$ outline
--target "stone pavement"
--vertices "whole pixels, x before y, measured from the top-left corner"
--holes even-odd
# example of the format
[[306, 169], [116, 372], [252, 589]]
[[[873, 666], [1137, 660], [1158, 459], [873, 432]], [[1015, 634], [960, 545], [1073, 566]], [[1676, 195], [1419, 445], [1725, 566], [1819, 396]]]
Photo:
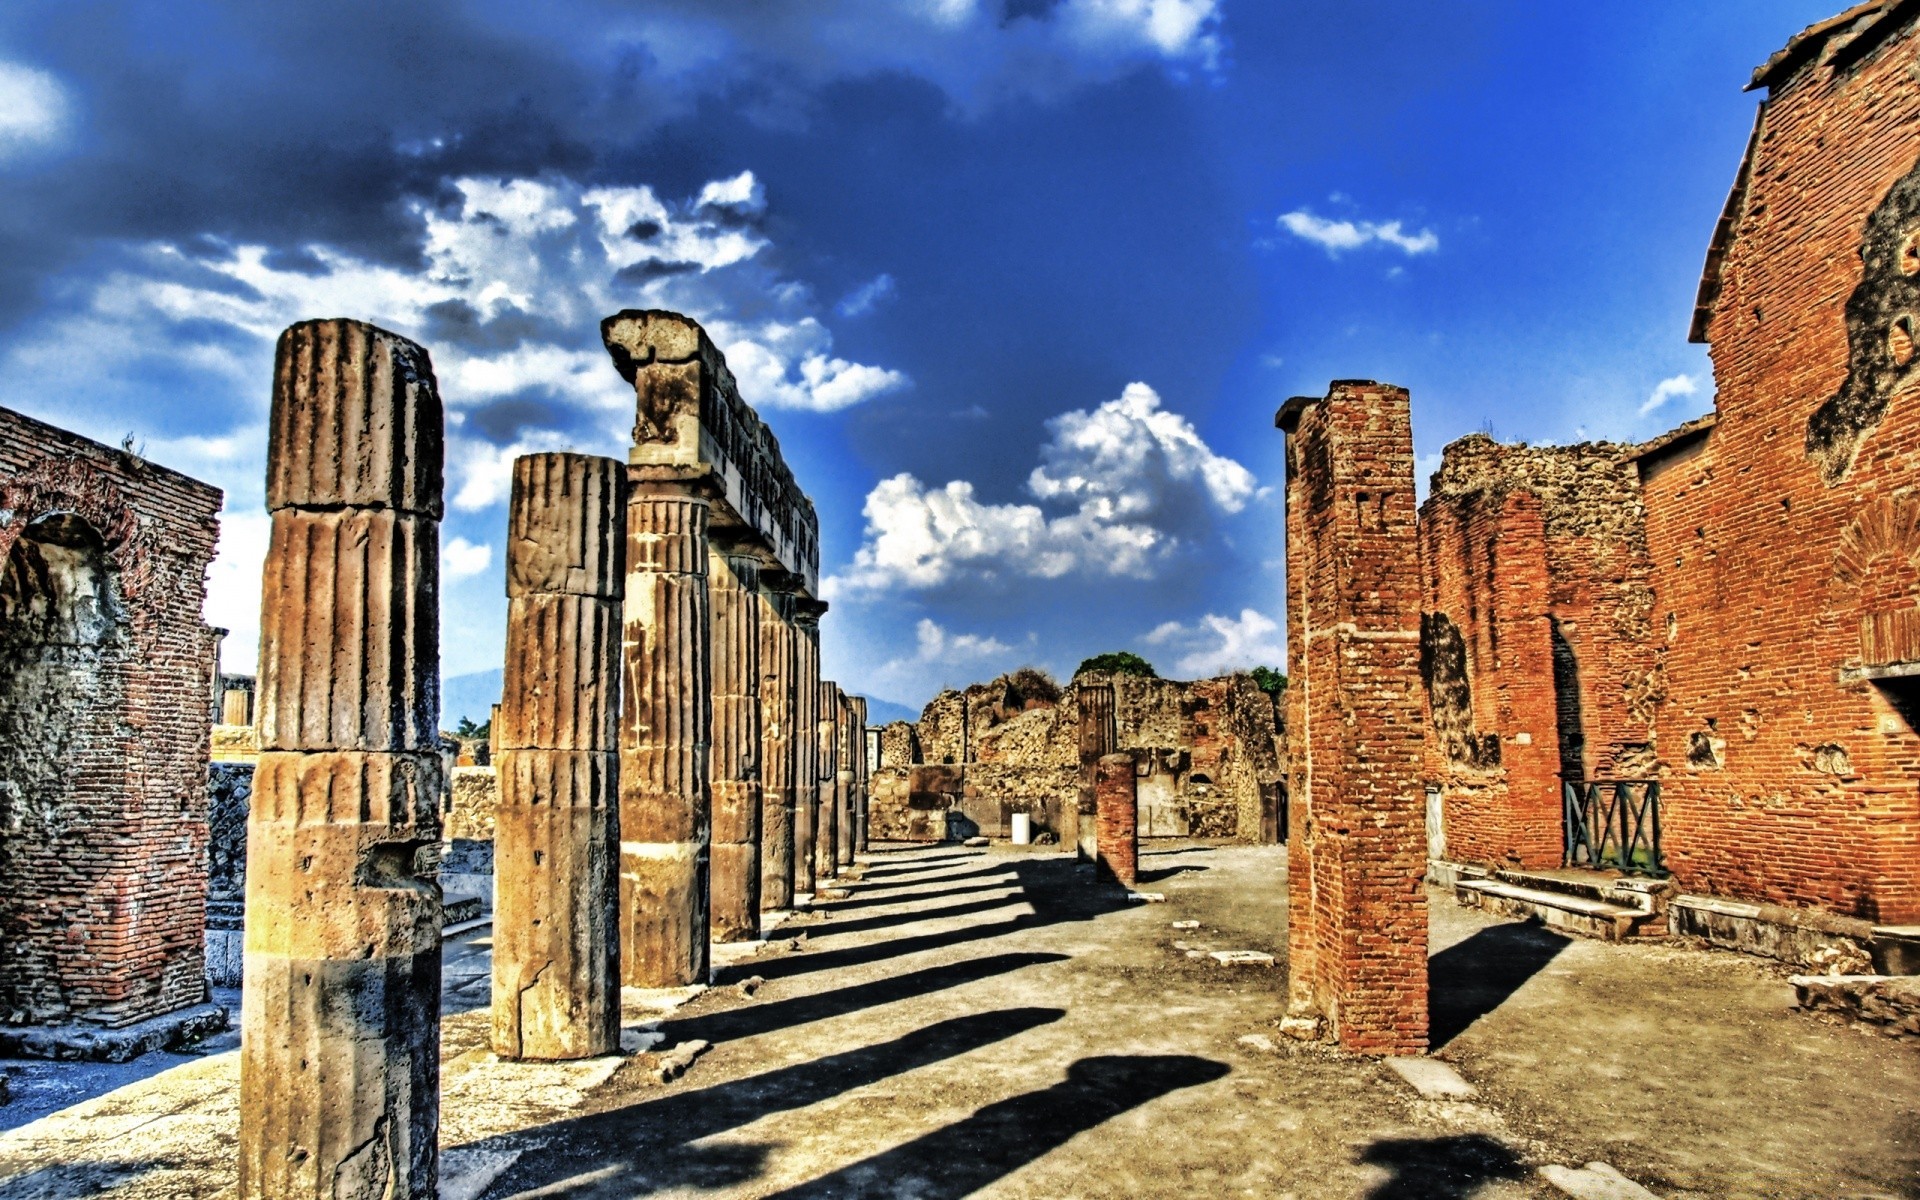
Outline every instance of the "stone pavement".
[[[1561, 1196], [1542, 1169], [1577, 1187], [1625, 1177], [1663, 1198], [1916, 1195], [1920, 1054], [1902, 1043], [1793, 1012], [1783, 974], [1737, 956], [1671, 947], [1573, 942], [1438, 901], [1433, 907], [1435, 1041], [1472, 1095], [1430, 1084], [1425, 1095], [1386, 1064], [1287, 1042], [1276, 1030], [1285, 1005], [1285, 848], [1143, 844], [1141, 887], [1166, 894], [1165, 904], [1133, 903], [1048, 849], [888, 848], [755, 952], [721, 967], [714, 987], [683, 1005], [629, 991], [628, 1042], [657, 1033], [652, 1052], [566, 1064], [500, 1064], [486, 1049], [484, 930], [449, 951], [442, 1196], [473, 1200], [518, 1196], [1102, 1197], [1239, 1196], [1392, 1200]], [[237, 1056], [227, 1052], [194, 1061], [0, 1136], [0, 1197], [194, 1197], [232, 1194]], [[677, 1080], [662, 1084], [662, 1057], [711, 1044]], [[1217, 951], [1272, 953], [1276, 964], [1224, 965]]]

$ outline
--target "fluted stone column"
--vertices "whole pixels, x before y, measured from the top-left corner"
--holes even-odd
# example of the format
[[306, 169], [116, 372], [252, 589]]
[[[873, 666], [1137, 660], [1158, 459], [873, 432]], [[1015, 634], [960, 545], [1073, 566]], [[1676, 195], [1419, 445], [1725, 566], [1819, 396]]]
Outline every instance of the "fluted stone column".
[[786, 579], [777, 571], [763, 570], [756, 598], [759, 607], [762, 819], [761, 838], [761, 911], [766, 912], [791, 908], [795, 889], [795, 795], [793, 775], [796, 750], [793, 736], [796, 633], [793, 624], [794, 597]]
[[860, 853], [868, 852], [869, 759], [867, 725], [867, 702], [865, 697], [849, 697], [853, 725], [849, 743], [853, 746], [854, 788], [852, 806], [855, 819], [855, 850]]
[[708, 983], [711, 681], [708, 579], [710, 501], [691, 484], [632, 476], [627, 515], [627, 573], [623, 659], [623, 713], [620, 733], [621, 927], [623, 983], [639, 987], [673, 987]]
[[795, 605], [796, 655], [794, 733], [795, 766], [794, 775], [796, 797], [794, 870], [796, 894], [810, 894], [817, 888], [817, 847], [819, 824], [818, 789], [819, 752], [817, 730], [819, 695], [819, 620], [825, 609], [824, 602], [797, 598]]
[[437, 1189], [441, 897], [427, 855], [437, 845], [444, 784], [438, 750], [438, 525], [442, 510], [442, 411], [428, 353], [410, 341], [358, 321], [332, 320], [297, 323], [282, 334], [276, 352], [266, 492], [273, 527], [263, 575], [257, 762], [248, 836], [238, 1190], [243, 1200], [355, 1197], [431, 1198]]
[[626, 510], [626, 465], [612, 459], [564, 453], [526, 455], [514, 461], [506, 556], [509, 604], [502, 700], [493, 729], [499, 787], [494, 837], [495, 905], [493, 928], [492, 1042], [496, 1053], [506, 1058], [556, 1060], [617, 1053], [620, 1023], [618, 757], [619, 689]]
[[824, 680], [819, 686], [816, 731], [818, 751], [816, 785], [818, 811], [815, 850], [816, 878], [836, 878], [839, 873], [840, 818], [837, 789], [839, 768], [838, 737], [842, 693], [836, 683]]
[[752, 941], [759, 937], [762, 808], [758, 577], [760, 566], [753, 556], [717, 548], [709, 558], [709, 590], [712, 618], [712, 679], [713, 739], [711, 755], [712, 825], [712, 939], [721, 942]]
[[843, 869], [852, 865], [858, 836], [857, 828], [858, 820], [855, 810], [857, 775], [855, 765], [854, 714], [852, 698], [842, 691], [837, 713], [838, 719], [835, 733], [837, 768], [835, 783], [835, 799], [838, 816], [837, 861]]

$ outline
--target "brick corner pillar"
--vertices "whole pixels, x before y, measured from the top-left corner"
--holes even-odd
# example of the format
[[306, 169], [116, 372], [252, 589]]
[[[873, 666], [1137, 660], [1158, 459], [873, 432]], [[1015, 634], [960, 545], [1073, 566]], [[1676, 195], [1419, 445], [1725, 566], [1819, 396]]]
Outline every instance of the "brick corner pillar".
[[1408, 391], [1368, 381], [1336, 381], [1325, 398], [1296, 397], [1281, 408], [1276, 422], [1287, 435], [1286, 553], [1289, 666], [1289, 733], [1295, 747], [1289, 847], [1289, 1031], [1303, 1037], [1323, 1027], [1349, 1052], [1389, 1055], [1423, 1053], [1428, 1039], [1428, 995], [1425, 808], [1421, 780], [1423, 709], [1419, 671], [1420, 588]]
[[613, 459], [568, 453], [542, 453], [515, 460], [508, 522], [506, 588], [509, 602], [503, 695], [493, 732], [499, 788], [495, 826], [496, 901], [492, 961], [492, 1044], [497, 1054], [512, 1059], [563, 1060], [618, 1053], [620, 1020], [618, 732], [626, 507], [626, 465]]
[[749, 553], [716, 542], [709, 561], [709, 586], [712, 622], [711, 647], [713, 725], [711, 754], [712, 824], [711, 929], [713, 940], [723, 942], [753, 941], [759, 937], [761, 897], [762, 784], [761, 773], [762, 727], [760, 699], [759, 561]]
[[1097, 828], [1096, 866], [1099, 877], [1133, 889], [1137, 883], [1137, 814], [1136, 767], [1132, 754], [1114, 753], [1102, 756], [1096, 763], [1094, 789], [1096, 794]]
[[833, 681], [822, 681], [818, 687], [816, 734], [817, 751], [815, 853], [815, 878], [835, 878], [839, 875], [841, 823], [838, 800], [839, 774], [839, 733], [842, 715], [842, 692]]
[[1058, 831], [1063, 841], [1072, 837], [1080, 861], [1092, 863], [1097, 860], [1097, 817], [1096, 768], [1101, 758], [1115, 751], [1115, 691], [1111, 684], [1082, 684], [1075, 689], [1078, 724], [1079, 777], [1075, 809], [1063, 816], [1063, 828]]
[[238, 1189], [243, 1200], [361, 1196], [428, 1198], [437, 1195], [441, 896], [429, 862], [437, 844], [445, 783], [438, 751], [438, 529], [442, 508], [443, 416], [428, 353], [406, 339], [355, 320], [296, 323], [282, 334], [276, 350], [266, 488], [272, 535], [263, 573], [258, 724], [260, 742], [248, 836]]
[[800, 597], [795, 603], [795, 707], [793, 724], [795, 808], [794, 887], [796, 894], [810, 894], [816, 889], [819, 877], [817, 850], [822, 828], [818, 784], [821, 760], [818, 730], [822, 686], [820, 676], [820, 620], [828, 608], [825, 602]]
[[795, 891], [795, 802], [794, 771], [797, 749], [793, 735], [796, 716], [796, 656], [795, 599], [792, 577], [772, 569], [761, 571], [756, 599], [758, 606], [761, 735], [760, 750], [762, 806], [760, 853], [761, 884], [760, 911], [775, 912], [791, 908]]

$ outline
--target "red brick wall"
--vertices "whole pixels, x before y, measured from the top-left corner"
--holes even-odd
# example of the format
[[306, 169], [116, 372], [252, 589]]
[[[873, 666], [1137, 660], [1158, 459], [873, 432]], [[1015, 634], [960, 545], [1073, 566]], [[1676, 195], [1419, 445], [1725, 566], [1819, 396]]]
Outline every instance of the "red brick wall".
[[30, 561], [49, 514], [74, 514], [103, 546], [83, 553], [104, 567], [113, 614], [97, 640], [71, 645], [26, 644], [26, 621], [11, 621], [16, 638], [0, 649], [0, 794], [7, 828], [0, 850], [0, 1020], [40, 1023], [76, 1019], [123, 1024], [204, 1000], [203, 945], [207, 883], [207, 765], [213, 639], [201, 616], [221, 497], [216, 488], [0, 408], [0, 563], [7, 563], [15, 597], [38, 595]]
[[[1920, 227], [1919, 120], [1920, 43], [1910, 17], [1896, 34], [1847, 46], [1858, 26], [1811, 45], [1812, 59], [1772, 87], [1708, 282], [1717, 418], [1707, 445], [1641, 459], [1656, 603], [1655, 634], [1666, 677], [1657, 720], [1668, 863], [1685, 887], [1759, 900], [1814, 905], [1885, 922], [1920, 921], [1920, 743], [1902, 683], [1881, 687], [1862, 679], [1861, 620], [1920, 607], [1920, 538], [1908, 514], [1920, 469], [1920, 378], [1888, 315], [1917, 309], [1912, 235]], [[1885, 405], [1877, 419], [1858, 402], [1864, 398]], [[1836, 50], [1855, 59], [1835, 67]]]
[[1345, 1048], [1361, 1053], [1400, 1054], [1424, 1051], [1427, 1038], [1427, 916], [1422, 885], [1427, 853], [1421, 773], [1425, 717], [1419, 674], [1420, 579], [1407, 391], [1369, 382], [1336, 382], [1325, 399], [1293, 399], [1281, 410], [1280, 423], [1287, 432], [1288, 727], [1291, 751], [1289, 931], [1290, 1010], [1295, 1018], [1324, 1018]]

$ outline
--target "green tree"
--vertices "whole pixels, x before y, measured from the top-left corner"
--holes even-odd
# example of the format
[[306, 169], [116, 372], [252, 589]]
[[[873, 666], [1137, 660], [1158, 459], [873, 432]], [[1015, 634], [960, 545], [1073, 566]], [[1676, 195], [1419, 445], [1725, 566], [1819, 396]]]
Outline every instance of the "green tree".
[[1256, 666], [1249, 672], [1257, 686], [1277, 699], [1283, 694], [1288, 684], [1288, 678], [1285, 674], [1265, 666]]
[[454, 732], [456, 736], [468, 739], [484, 739], [490, 737], [490, 730], [491, 720], [479, 725], [474, 724], [469, 718], [463, 716], [456, 725]]
[[1131, 652], [1122, 651], [1100, 654], [1084, 660], [1075, 671], [1075, 678], [1088, 673], [1108, 673], [1125, 674], [1148, 678], [1157, 678], [1157, 672], [1147, 660]]

